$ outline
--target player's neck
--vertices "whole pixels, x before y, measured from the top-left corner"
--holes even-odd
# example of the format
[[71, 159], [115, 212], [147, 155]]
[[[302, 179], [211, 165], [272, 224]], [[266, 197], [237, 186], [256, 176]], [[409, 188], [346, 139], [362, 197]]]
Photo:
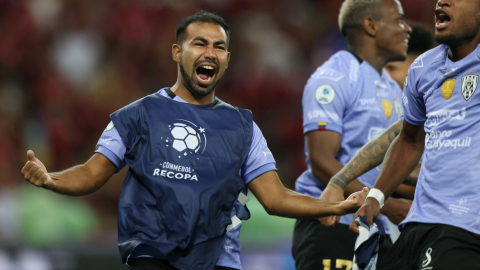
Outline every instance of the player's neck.
[[383, 67], [387, 64], [387, 62], [386, 58], [379, 55], [372, 51], [367, 49], [373, 46], [361, 46], [357, 47], [349, 46], [349, 51], [351, 52], [359, 58], [368, 63], [369, 63], [381, 76]]
[[192, 95], [192, 94], [181, 82], [181, 80], [179, 76], [178, 79], [174, 86], [171, 87], [171, 91], [176, 95], [186, 102], [189, 103], [196, 105], [206, 105], [211, 103], [214, 102], [215, 96], [215, 91], [213, 91], [209, 94], [205, 96], [199, 98]]
[[474, 42], [471, 42], [456, 46], [450, 46], [449, 49], [449, 58], [452, 62], [456, 62], [463, 59], [473, 52], [477, 47], [479, 44], [478, 40]]

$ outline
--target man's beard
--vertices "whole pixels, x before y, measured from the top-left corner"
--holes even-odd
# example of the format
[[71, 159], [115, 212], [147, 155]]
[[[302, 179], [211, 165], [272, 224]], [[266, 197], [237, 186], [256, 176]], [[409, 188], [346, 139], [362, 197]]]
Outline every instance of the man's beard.
[[224, 74], [219, 74], [218, 69], [217, 67], [217, 72], [216, 76], [220, 76], [219, 77], [215, 79], [217, 80], [211, 84], [207, 88], [201, 87], [195, 84], [192, 78], [186, 72], [180, 60], [179, 66], [182, 77], [182, 83], [195, 98], [201, 98], [206, 96], [213, 92], [220, 81], [223, 75]]

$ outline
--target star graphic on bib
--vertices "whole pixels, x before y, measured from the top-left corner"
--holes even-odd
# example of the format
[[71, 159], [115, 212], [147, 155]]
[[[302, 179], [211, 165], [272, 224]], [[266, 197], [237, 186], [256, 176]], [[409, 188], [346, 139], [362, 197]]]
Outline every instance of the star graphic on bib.
[[205, 129], [200, 127], [199, 130], [200, 132], [205, 133]]

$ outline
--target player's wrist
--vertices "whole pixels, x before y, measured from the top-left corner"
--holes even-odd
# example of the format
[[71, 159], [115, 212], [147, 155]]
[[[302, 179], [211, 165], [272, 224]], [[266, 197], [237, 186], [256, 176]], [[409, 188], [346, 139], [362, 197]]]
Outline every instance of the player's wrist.
[[385, 196], [382, 191], [378, 190], [380, 189], [372, 188], [369, 192], [367, 196], [367, 200], [368, 198], [372, 198], [374, 199], [379, 203], [380, 209], [384, 206], [385, 200]]

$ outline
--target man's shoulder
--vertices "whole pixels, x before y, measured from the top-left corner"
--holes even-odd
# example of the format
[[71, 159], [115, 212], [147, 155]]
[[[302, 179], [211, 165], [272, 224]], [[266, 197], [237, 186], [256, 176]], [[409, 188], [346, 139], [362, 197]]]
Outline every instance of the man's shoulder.
[[347, 51], [340, 51], [330, 57], [325, 63], [318, 67], [312, 75], [310, 79], [315, 79], [319, 80], [323, 79], [334, 82], [341, 83], [356, 81], [358, 78], [359, 67], [359, 63], [353, 54]]
[[425, 71], [433, 66], [437, 66], [444, 65], [444, 64], [448, 55], [449, 46], [442, 44], [430, 50], [429, 50], [417, 57], [410, 67], [410, 72], [420, 73]]
[[230, 104], [218, 98], [216, 98], [217, 102], [215, 106], [214, 105], [214, 109], [221, 109], [232, 110], [237, 112], [246, 119], [250, 121], [253, 121], [253, 115], [251, 111], [250, 110], [241, 108]]

